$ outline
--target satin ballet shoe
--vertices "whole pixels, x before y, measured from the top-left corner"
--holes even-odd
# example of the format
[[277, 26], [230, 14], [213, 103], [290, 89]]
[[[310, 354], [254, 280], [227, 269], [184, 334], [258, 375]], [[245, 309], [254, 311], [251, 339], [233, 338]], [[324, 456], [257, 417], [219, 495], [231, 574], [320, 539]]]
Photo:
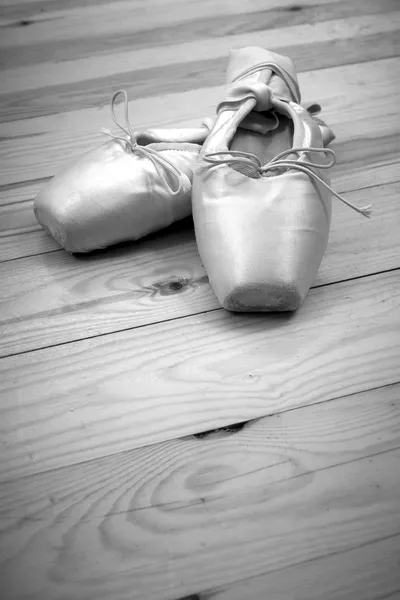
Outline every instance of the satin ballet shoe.
[[[199, 253], [213, 289], [221, 305], [230, 311], [292, 311], [299, 307], [313, 282], [326, 248], [331, 220], [331, 198], [332, 194], [365, 216], [369, 216], [370, 207], [358, 208], [348, 202], [331, 188], [328, 171], [335, 161], [334, 151], [323, 146], [332, 138], [333, 133], [314, 117], [312, 108], [308, 111], [300, 105], [300, 92], [294, 65], [290, 59], [259, 48], [246, 48], [231, 53], [228, 71], [228, 85], [225, 99], [217, 108], [217, 118], [201, 150], [193, 182], [192, 203], [196, 237]], [[238, 129], [252, 111], [269, 120], [269, 130], [259, 133]]]
[[[193, 169], [196, 163], [201, 145], [210, 131], [205, 125], [191, 129], [155, 129], [134, 133], [129, 122], [127, 94], [121, 90], [113, 95], [111, 102], [112, 118], [124, 135], [115, 135], [104, 129], [111, 139], [85, 155], [79, 160], [54, 177], [35, 199], [34, 210], [37, 220], [56, 240], [66, 250], [72, 253], [87, 252], [124, 241], [135, 240], [169, 225], [191, 214], [191, 196]], [[120, 124], [115, 116], [115, 101], [120, 94], [125, 98], [125, 125]]]
[[[205, 119], [201, 127], [189, 129], [155, 129], [133, 133], [129, 120], [126, 93], [122, 90], [115, 93], [111, 101], [112, 117], [126, 137], [117, 136], [104, 129], [111, 138], [108, 142], [91, 151], [52, 179], [38, 195], [34, 203], [34, 209], [37, 220], [68, 252], [75, 253], [88, 252], [128, 240], [137, 240], [191, 214], [191, 197], [193, 170], [202, 144], [213, 124], [214, 119]], [[264, 131], [268, 119], [256, 113], [251, 113], [240, 126], [250, 131]], [[115, 101], [119, 95], [123, 95], [125, 102], [125, 127], [115, 119]]]

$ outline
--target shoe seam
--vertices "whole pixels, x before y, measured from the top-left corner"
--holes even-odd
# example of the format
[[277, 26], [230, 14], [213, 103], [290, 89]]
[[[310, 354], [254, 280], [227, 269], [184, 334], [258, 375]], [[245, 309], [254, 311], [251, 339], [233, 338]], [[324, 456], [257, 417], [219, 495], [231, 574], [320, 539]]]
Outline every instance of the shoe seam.
[[194, 150], [188, 149], [170, 148], [165, 148], [161, 149], [157, 149], [157, 152], [166, 152], [170, 151], [183, 152], [189, 152], [194, 154], [198, 153]]

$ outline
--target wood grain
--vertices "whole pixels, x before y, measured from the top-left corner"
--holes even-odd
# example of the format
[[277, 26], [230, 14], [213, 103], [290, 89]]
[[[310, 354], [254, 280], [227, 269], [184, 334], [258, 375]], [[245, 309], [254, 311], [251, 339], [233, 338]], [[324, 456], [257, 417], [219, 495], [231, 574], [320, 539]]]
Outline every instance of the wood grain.
[[400, 546], [400, 537], [395, 535], [381, 541], [365, 545], [356, 549], [321, 558], [311, 562], [254, 578], [250, 578], [221, 590], [211, 590], [199, 596], [200, 600], [259, 600], [267, 594], [275, 600], [285, 600], [294, 598], [298, 600], [353, 600], [359, 598], [363, 600], [397, 600], [400, 596], [400, 572], [399, 568]]
[[[29, 7], [23, 6], [16, 8], [11, 6], [4, 10], [4, 30], [0, 47], [5, 48], [13, 48], [40, 43], [58, 42], [67, 39], [71, 44], [77, 39], [94, 37], [103, 39], [103, 47], [109, 37], [113, 37], [124, 32], [129, 32], [132, 38], [140, 31], [151, 31], [156, 34], [158, 29], [170, 26], [176, 27], [207, 19], [206, 31], [210, 32], [211, 18], [223, 17], [227, 21], [230, 16], [237, 15], [241, 17], [241, 21], [254, 12], [260, 20], [260, 11], [268, 12], [272, 9], [283, 8], [283, 12], [290, 15], [293, 0], [254, 0], [250, 3], [231, 2], [228, 7], [224, 0], [205, 0], [201, 3], [190, 0], [152, 0], [150, 9], [146, 0], [140, 0], [133, 3], [128, 0], [121, 0], [114, 2], [96, 3], [95, 11], [91, 2], [74, 1], [70, 7], [65, 2], [45, 3], [37, 1]], [[317, 6], [336, 4], [332, 0], [319, 0]], [[306, 0], [302, 3], [304, 7], [316, 5], [315, 0]], [[22, 25], [17, 21], [27, 18], [30, 26]], [[174, 38], [173, 32], [169, 31], [167, 37], [171, 43]], [[366, 11], [374, 11], [373, 7], [367, 6]], [[320, 12], [318, 21], [325, 20]], [[348, 10], [346, 14], [350, 16], [352, 11]], [[284, 24], [281, 16], [280, 27]], [[148, 46], [153, 42], [149, 39]], [[47, 21], [51, 21], [50, 28]]]
[[[0, 483], [0, 596], [6, 600], [384, 600], [400, 598], [400, 266], [399, 262], [400, 124], [399, 116], [400, 8], [398, 0], [201, 0], [0, 0]], [[219, 309], [198, 257], [190, 219], [135, 244], [127, 244], [85, 257], [71, 257], [38, 227], [32, 212], [32, 198], [61, 167], [104, 140], [99, 128], [110, 126], [109, 97], [118, 86], [127, 87], [133, 128], [198, 125], [204, 116], [213, 114], [222, 93], [229, 49], [255, 44], [293, 57], [297, 65], [304, 104], [319, 101], [323, 116], [336, 133], [337, 166], [332, 171], [333, 186], [358, 205], [373, 203], [373, 220], [365, 220], [336, 201], [329, 247], [314, 286], [296, 314], [235, 315]]]
[[[132, 70], [120, 74], [116, 65], [111, 75], [92, 80], [83, 74], [88, 73], [84, 69], [75, 84], [49, 85], [43, 88], [20, 92], [15, 92], [2, 96], [0, 108], [0, 122], [7, 122], [12, 119], [25, 119], [73, 111], [95, 106], [100, 107], [106, 105], [115, 90], [121, 88], [126, 89], [131, 97], [142, 99], [174, 94], [178, 88], [185, 92], [218, 86], [225, 79], [226, 57], [216, 60], [174, 64], [164, 67], [156, 67], [146, 70]], [[340, 64], [344, 65], [369, 59], [372, 55], [384, 58], [396, 56], [400, 51], [399, 35], [400, 27], [393, 32], [388, 30], [382, 41], [382, 32], [375, 35], [365, 36], [364, 42], [365, 46], [359, 47], [358, 41], [351, 40], [335, 40], [330, 43], [330, 52], [326, 53], [326, 42], [312, 45], [312, 54], [308, 46], [303, 47], [293, 46], [282, 48], [272, 48], [290, 56], [296, 56], [296, 62], [299, 72], [326, 68]], [[315, 60], [315, 52], [326, 57], [324, 62]], [[395, 22], [399, 21], [397, 12]], [[22, 77], [17, 74], [18, 82]]]
[[[355, 65], [344, 66], [304, 73], [300, 73], [299, 77], [305, 103], [317, 100], [323, 105], [323, 116], [334, 129], [340, 143], [366, 137], [365, 148], [369, 146], [371, 138], [395, 135], [399, 133], [398, 105], [397, 100], [400, 88], [397, 73], [400, 62], [398, 57]], [[0, 148], [0, 181], [2, 185], [52, 176], [59, 169], [93, 146], [103, 142], [104, 138], [100, 131], [101, 127], [111, 125], [108, 103], [100, 108], [93, 108], [96, 103], [91, 101], [91, 108], [42, 117], [14, 121], [0, 124], [0, 137], [2, 141]], [[133, 100], [129, 103], [132, 120], [138, 129], [152, 126], [175, 125], [179, 126], [198, 125], [204, 116], [214, 113], [215, 106], [222, 93], [222, 86], [165, 95], [161, 98], [156, 97]]]
[[144, 49], [139, 51], [132, 50], [106, 55], [102, 53], [79, 60], [63, 61], [63, 68], [54, 60], [3, 71], [4, 85], [1, 101], [3, 121], [20, 116], [31, 117], [74, 110], [108, 100], [110, 89], [120, 87], [129, 87], [136, 98], [174, 93], [177, 89], [184, 91], [206, 87], [217, 86], [224, 82], [227, 57], [231, 48], [259, 45], [295, 58], [297, 68], [300, 72], [394, 56], [399, 54], [400, 11], [394, 11], [388, 15], [370, 15], [321, 23], [317, 29], [310, 24], [293, 27], [287, 27], [272, 32], [268, 31], [230, 37], [217, 38], [205, 47], [204, 40], [171, 46], [163, 50], [163, 63], [160, 67], [159, 48]]
[[3, 207], [9, 204], [24, 203], [24, 202], [33, 200], [40, 190], [51, 178], [36, 179], [30, 182], [24, 182], [8, 185], [0, 186], [0, 207]]
[[[0, 561], [8, 580], [6, 599], [40, 597], [44, 600], [100, 598], [154, 600], [172, 600], [196, 593], [204, 599], [241, 597], [214, 588], [260, 574], [277, 591], [289, 593], [296, 580], [303, 591], [314, 575], [320, 587], [328, 579], [327, 592], [360, 587], [362, 570], [338, 578], [335, 585], [331, 572], [335, 565], [369, 565], [374, 556], [376, 564], [370, 574], [380, 577], [370, 585], [373, 592], [385, 573], [391, 571], [382, 590], [396, 590], [400, 572], [388, 568], [398, 562], [398, 535], [400, 531], [398, 492], [400, 424], [399, 384], [288, 412], [254, 422], [232, 435], [212, 434], [200, 440], [192, 438], [176, 440], [70, 467], [12, 481], [1, 485]], [[318, 585], [307, 600], [317, 597]], [[260, 581], [250, 583], [249, 590], [256, 588]]]
[[301, 308], [294, 314], [252, 315], [234, 315], [221, 310], [15, 356], [0, 360], [0, 420], [3, 430], [4, 448], [0, 480], [91, 459], [132, 448], [253, 418], [400, 381], [400, 283], [399, 270], [389, 273], [312, 290]]
[[[150, 51], [154, 48], [160, 53], [168, 52], [172, 44], [185, 44], [200, 41], [204, 52], [217, 43], [213, 57], [218, 56], [218, 45], [230, 43], [229, 48], [248, 45], [250, 40], [254, 40], [256, 44], [268, 47], [281, 47], [281, 42], [275, 32], [306, 25], [311, 36], [318, 35], [317, 30], [325, 28], [328, 21], [343, 21], [344, 30], [351, 19], [362, 20], [375, 14], [379, 20], [379, 14], [398, 10], [397, 0], [363, 0], [362, 4], [356, 0], [349, 0], [341, 2], [305, 3], [294, 5], [288, 1], [245, 4], [247, 12], [240, 14], [230, 14], [231, 2], [229, 7], [224, 3], [225, 13], [187, 20], [183, 23], [163, 23], [161, 27], [138, 30], [132, 37], [132, 29], [136, 25], [129, 20], [122, 19], [116, 24], [119, 28], [117, 35], [108, 31], [103, 35], [99, 35], [93, 27], [87, 27], [89, 35], [80, 35], [73, 29], [68, 34], [74, 36], [74, 40], [58, 38], [54, 41], [41, 41], [37, 35], [29, 45], [9, 46], [0, 58], [0, 63], [4, 68], [33, 65], [43, 62], [49, 63], [49, 56], [54, 61], [77, 61], [101, 55], [104, 57], [143, 50]], [[49, 5], [37, 5], [31, 10], [26, 5], [21, 7], [7, 7], [5, 12], [8, 18], [8, 26], [15, 30], [36, 27], [36, 20], [44, 20], [53, 25], [54, 20], [48, 10]], [[68, 8], [74, 9], [74, 3], [69, 0]], [[265, 40], [265, 30], [271, 37]], [[65, 10], [66, 5], [64, 1], [61, 7]], [[182, 54], [179, 60], [186, 60]], [[13, 35], [9, 42], [13, 45]], [[24, 39], [20, 33], [20, 39]]]
[[[191, 219], [140, 242], [83, 257], [74, 257], [63, 251], [0, 264], [0, 278], [3, 284], [0, 294], [0, 357], [11, 354], [168, 320], [218, 308], [218, 303], [210, 287], [198, 254]], [[400, 183], [364, 189], [346, 195], [349, 200], [361, 206], [371, 203], [375, 206], [372, 220], [364, 219], [334, 199], [333, 220], [328, 247], [314, 285], [319, 286], [400, 267], [400, 217], [398, 208]], [[53, 239], [39, 230], [30, 208], [21, 211], [21, 203], [0, 209], [0, 255], [6, 257], [18, 247], [20, 251], [33, 245], [40, 250], [42, 239], [44, 249], [59, 248]], [[19, 219], [17, 226], [9, 227], [16, 214]]]

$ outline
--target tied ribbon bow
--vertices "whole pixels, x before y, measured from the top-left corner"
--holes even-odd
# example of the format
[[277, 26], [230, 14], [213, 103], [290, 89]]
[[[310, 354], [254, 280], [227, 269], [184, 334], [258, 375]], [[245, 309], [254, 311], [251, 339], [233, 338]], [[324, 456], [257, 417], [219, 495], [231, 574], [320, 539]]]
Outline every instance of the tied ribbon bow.
[[[261, 176], [268, 172], [272, 171], [293, 169], [305, 173], [313, 180], [318, 182], [345, 204], [365, 217], [369, 218], [371, 214], [371, 206], [359, 207], [351, 203], [333, 189], [322, 179], [317, 174], [313, 169], [328, 169], [335, 165], [336, 161], [336, 157], [334, 151], [329, 148], [297, 147], [283, 151], [276, 156], [264, 166], [257, 156], [251, 153], [240, 151], [222, 151], [206, 154], [202, 159], [213, 166], [222, 165], [252, 166]], [[307, 152], [323, 153], [330, 156], [331, 160], [325, 164], [319, 164], [311, 161], [301, 160], [295, 160], [287, 158], [290, 154], [306, 153]]]
[[[127, 137], [118, 136], [103, 128], [101, 131], [114, 139], [119, 140], [128, 145], [131, 152], [141, 154], [151, 160], [160, 178], [164, 180], [169, 192], [173, 196], [179, 194], [182, 188], [182, 174], [179, 169], [168, 160], [160, 155], [156, 150], [145, 146], [141, 146], [137, 141], [137, 137], [133, 131], [129, 119], [128, 93], [124, 90], [118, 90], [113, 95], [110, 102], [112, 119], [119, 128]], [[124, 108], [125, 126], [118, 121], [115, 114], [115, 106], [117, 98], [121, 95], [124, 97]], [[168, 175], [172, 176], [176, 184], [176, 189], [172, 188], [168, 180]]]

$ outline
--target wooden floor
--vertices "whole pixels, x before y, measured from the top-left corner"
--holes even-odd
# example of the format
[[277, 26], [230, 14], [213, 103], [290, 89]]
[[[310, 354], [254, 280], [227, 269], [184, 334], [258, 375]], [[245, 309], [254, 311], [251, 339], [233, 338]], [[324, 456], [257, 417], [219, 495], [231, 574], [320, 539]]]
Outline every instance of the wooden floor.
[[[6, 600], [376, 600], [400, 598], [400, 5], [398, 0], [199, 0], [1, 0], [0, 5], [0, 258], [0, 597]], [[103, 140], [100, 127], [110, 127], [109, 97], [119, 86], [128, 89], [133, 126], [194, 124], [213, 112], [222, 92], [229, 48], [257, 44], [295, 59], [304, 101], [320, 101], [324, 117], [336, 132], [337, 165], [332, 176], [334, 188], [359, 205], [373, 203], [373, 219], [367, 220], [335, 200], [330, 243], [314, 286], [298, 313], [289, 315], [233, 315], [219, 308], [199, 259], [190, 219], [142, 241], [83, 257], [70, 256], [39, 228], [32, 211], [32, 199], [61, 166]]]

